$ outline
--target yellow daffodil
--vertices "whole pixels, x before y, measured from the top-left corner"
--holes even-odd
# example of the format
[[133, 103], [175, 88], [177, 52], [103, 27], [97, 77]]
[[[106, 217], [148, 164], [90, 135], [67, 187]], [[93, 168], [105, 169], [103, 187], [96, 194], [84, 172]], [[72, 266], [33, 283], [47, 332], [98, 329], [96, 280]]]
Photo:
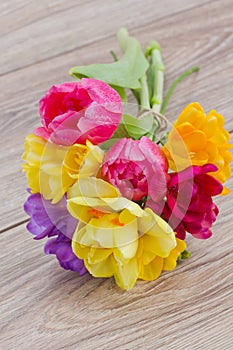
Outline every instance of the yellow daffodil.
[[176, 247], [170, 251], [170, 254], [165, 258], [160, 257], [151, 251], [151, 247], [149, 241], [148, 243], [147, 235], [143, 235], [139, 240], [139, 248], [137, 253], [137, 257], [139, 272], [139, 278], [141, 279], [150, 281], [158, 278], [163, 270], [167, 271], [172, 270], [176, 267], [178, 258], [180, 254], [185, 250], [186, 246], [185, 241], [176, 238]]
[[103, 151], [96, 146], [94, 146], [87, 140], [86, 145], [76, 144], [69, 147], [53, 144], [40, 137], [31, 134], [26, 137], [25, 144], [25, 151], [22, 158], [25, 162], [22, 166], [26, 173], [29, 189], [30, 187], [32, 193], [41, 193], [46, 200], [52, 200], [52, 203], [57, 203], [72, 185], [76, 182], [78, 177], [82, 177], [95, 176], [98, 171], [103, 159]]
[[163, 269], [175, 268], [177, 256], [176, 251], [180, 252], [185, 249], [185, 243], [178, 245], [175, 238], [175, 234], [169, 225], [161, 218], [148, 208], [144, 210], [137, 204], [123, 197], [115, 187], [103, 180], [92, 177], [88, 179], [80, 178], [68, 192], [68, 209], [73, 216], [79, 220], [78, 226], [74, 234], [72, 242], [72, 247], [74, 252], [79, 258], [83, 259], [87, 268], [92, 275], [96, 277], [107, 277], [114, 276], [117, 284], [122, 288], [127, 290], [132, 288], [138, 278], [149, 280], [157, 278]]
[[[182, 112], [174, 124], [172, 129], [168, 136], [168, 141], [164, 147], [164, 151], [169, 161], [169, 165], [171, 169], [180, 171], [191, 165], [197, 165], [201, 166], [210, 163], [215, 165], [218, 167], [218, 171], [210, 174], [222, 183], [223, 183], [229, 178], [231, 173], [230, 164], [232, 157], [229, 149], [233, 146], [229, 144], [230, 135], [224, 128], [224, 117], [213, 110], [206, 115], [200, 104], [195, 102], [188, 105]], [[227, 191], [225, 188], [225, 194]]]

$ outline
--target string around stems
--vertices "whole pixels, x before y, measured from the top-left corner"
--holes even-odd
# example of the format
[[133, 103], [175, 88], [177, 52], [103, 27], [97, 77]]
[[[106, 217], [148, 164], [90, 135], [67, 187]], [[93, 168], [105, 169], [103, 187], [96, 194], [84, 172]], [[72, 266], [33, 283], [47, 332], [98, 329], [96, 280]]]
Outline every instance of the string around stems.
[[165, 116], [158, 112], [151, 109], [142, 109], [139, 113], [137, 117], [139, 119], [140, 119], [148, 115], [152, 115], [157, 122], [158, 123], [158, 127], [156, 129], [156, 133], [161, 132], [166, 130], [168, 125], [168, 120]]

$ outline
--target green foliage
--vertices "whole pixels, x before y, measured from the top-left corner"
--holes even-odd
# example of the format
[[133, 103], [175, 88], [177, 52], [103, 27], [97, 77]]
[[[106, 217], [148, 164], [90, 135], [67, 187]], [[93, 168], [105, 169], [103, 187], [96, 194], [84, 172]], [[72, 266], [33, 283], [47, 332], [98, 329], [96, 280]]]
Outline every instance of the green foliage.
[[146, 115], [146, 116], [139, 119], [132, 116], [128, 114], [123, 114], [123, 121], [125, 129], [126, 129], [129, 136], [130, 137], [134, 139], [139, 139], [143, 136], [147, 136], [150, 137], [150, 135], [154, 129], [155, 124], [154, 126], [155, 121], [153, 115]]
[[178, 260], [183, 260], [188, 259], [191, 255], [191, 253], [187, 250], [185, 250], [181, 253], [180, 254], [177, 260], [180, 261]]
[[140, 80], [147, 70], [149, 65], [141, 49], [140, 43], [134, 38], [129, 36], [127, 31], [123, 28], [119, 30], [118, 35], [119, 43], [124, 52], [122, 58], [115, 62], [107, 64], [92, 64], [88, 66], [79, 66], [71, 68], [69, 72], [71, 75], [79, 79], [85, 77], [98, 79], [106, 82], [114, 87], [128, 88], [133, 89], [140, 89], [141, 87]]

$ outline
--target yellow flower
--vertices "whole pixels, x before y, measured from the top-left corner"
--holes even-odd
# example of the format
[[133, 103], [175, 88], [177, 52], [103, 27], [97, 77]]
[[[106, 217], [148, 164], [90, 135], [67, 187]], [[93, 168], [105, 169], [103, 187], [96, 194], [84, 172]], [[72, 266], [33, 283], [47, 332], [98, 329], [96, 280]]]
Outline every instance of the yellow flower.
[[[92, 275], [96, 277], [109, 277], [114, 276], [117, 284], [122, 288], [127, 290], [133, 287], [138, 278], [145, 279], [154, 279], [158, 277], [165, 265], [169, 267], [176, 264], [176, 254], [174, 250], [177, 246], [175, 234], [169, 225], [161, 218], [148, 208], [144, 210], [137, 204], [121, 196], [118, 190], [110, 184], [101, 179], [92, 177], [88, 179], [79, 179], [73, 187], [68, 191], [68, 209], [73, 216], [79, 220], [78, 226], [74, 234], [72, 242], [72, 247], [74, 252], [79, 258], [83, 259], [87, 268]], [[157, 266], [156, 261], [157, 257], [159, 262]]]
[[96, 146], [93, 146], [88, 140], [86, 144], [87, 145], [75, 144], [69, 147], [53, 144], [40, 137], [31, 134], [26, 137], [24, 148], [25, 146], [25, 151], [22, 158], [25, 162], [22, 166], [23, 170], [26, 174], [29, 188], [30, 188], [32, 193], [36, 193], [40, 192], [46, 200], [52, 200], [52, 203], [57, 203], [72, 185], [77, 181], [78, 177], [95, 176], [98, 171], [103, 159], [103, 151]]
[[170, 253], [167, 258], [163, 258], [151, 252], [151, 247], [147, 239], [147, 235], [145, 235], [139, 239], [139, 248], [137, 254], [138, 263], [139, 269], [139, 278], [145, 280], [149, 281], [154, 280], [159, 277], [163, 270], [172, 270], [176, 267], [178, 258], [180, 254], [186, 249], [186, 245], [185, 241], [176, 238], [176, 247], [170, 251]]
[[171, 169], [180, 171], [191, 165], [196, 165], [201, 166], [208, 163], [214, 164], [218, 167], [218, 171], [210, 174], [222, 183], [223, 183], [229, 178], [231, 173], [230, 164], [232, 156], [229, 150], [232, 146], [229, 142], [230, 135], [224, 128], [224, 117], [213, 110], [206, 115], [200, 104], [195, 102], [186, 106], [174, 124], [172, 129], [168, 136], [168, 141], [164, 147], [164, 151], [169, 161], [169, 165]]

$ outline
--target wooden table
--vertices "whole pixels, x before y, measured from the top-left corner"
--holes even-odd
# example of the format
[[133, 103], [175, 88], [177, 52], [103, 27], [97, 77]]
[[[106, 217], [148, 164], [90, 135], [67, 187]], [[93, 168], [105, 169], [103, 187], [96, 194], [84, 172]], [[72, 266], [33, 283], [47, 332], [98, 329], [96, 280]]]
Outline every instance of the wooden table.
[[[152, 39], [157, 39], [162, 45], [166, 71], [165, 92], [173, 80], [186, 69], [198, 64], [201, 69], [198, 74], [194, 74], [177, 87], [167, 110], [167, 117], [174, 120], [185, 105], [192, 101], [199, 101], [206, 110], [215, 109], [225, 116], [228, 130], [233, 131], [232, 115], [233, 77], [233, 0], [139, 0], [106, 1], [44, 0], [37, 1], [21, 0], [2, 0], [0, 6], [1, 30], [1, 102], [1, 150], [0, 154], [1, 174], [1, 234], [0, 238], [1, 260], [1, 350], [28, 349], [96, 349], [100, 350], [155, 349], [222, 350], [233, 349], [233, 297], [232, 293], [233, 267], [232, 211], [233, 195], [216, 199], [222, 213], [213, 229], [213, 237], [199, 245], [196, 239], [188, 239], [192, 255], [189, 260], [180, 264], [175, 271], [163, 274], [158, 280], [148, 283], [140, 282], [129, 292], [120, 290], [111, 279], [95, 279], [87, 275], [81, 278], [60, 268], [54, 256], [46, 256], [43, 252], [43, 242], [35, 242], [25, 228], [25, 223], [28, 219], [22, 208], [26, 195], [26, 181], [21, 172], [21, 158], [24, 137], [39, 123], [38, 101], [51, 85], [71, 80], [68, 74], [69, 67], [97, 62], [110, 62], [109, 49], [118, 50], [115, 34], [119, 26], [124, 26], [145, 45]], [[233, 180], [229, 179], [227, 186], [233, 190]]]

